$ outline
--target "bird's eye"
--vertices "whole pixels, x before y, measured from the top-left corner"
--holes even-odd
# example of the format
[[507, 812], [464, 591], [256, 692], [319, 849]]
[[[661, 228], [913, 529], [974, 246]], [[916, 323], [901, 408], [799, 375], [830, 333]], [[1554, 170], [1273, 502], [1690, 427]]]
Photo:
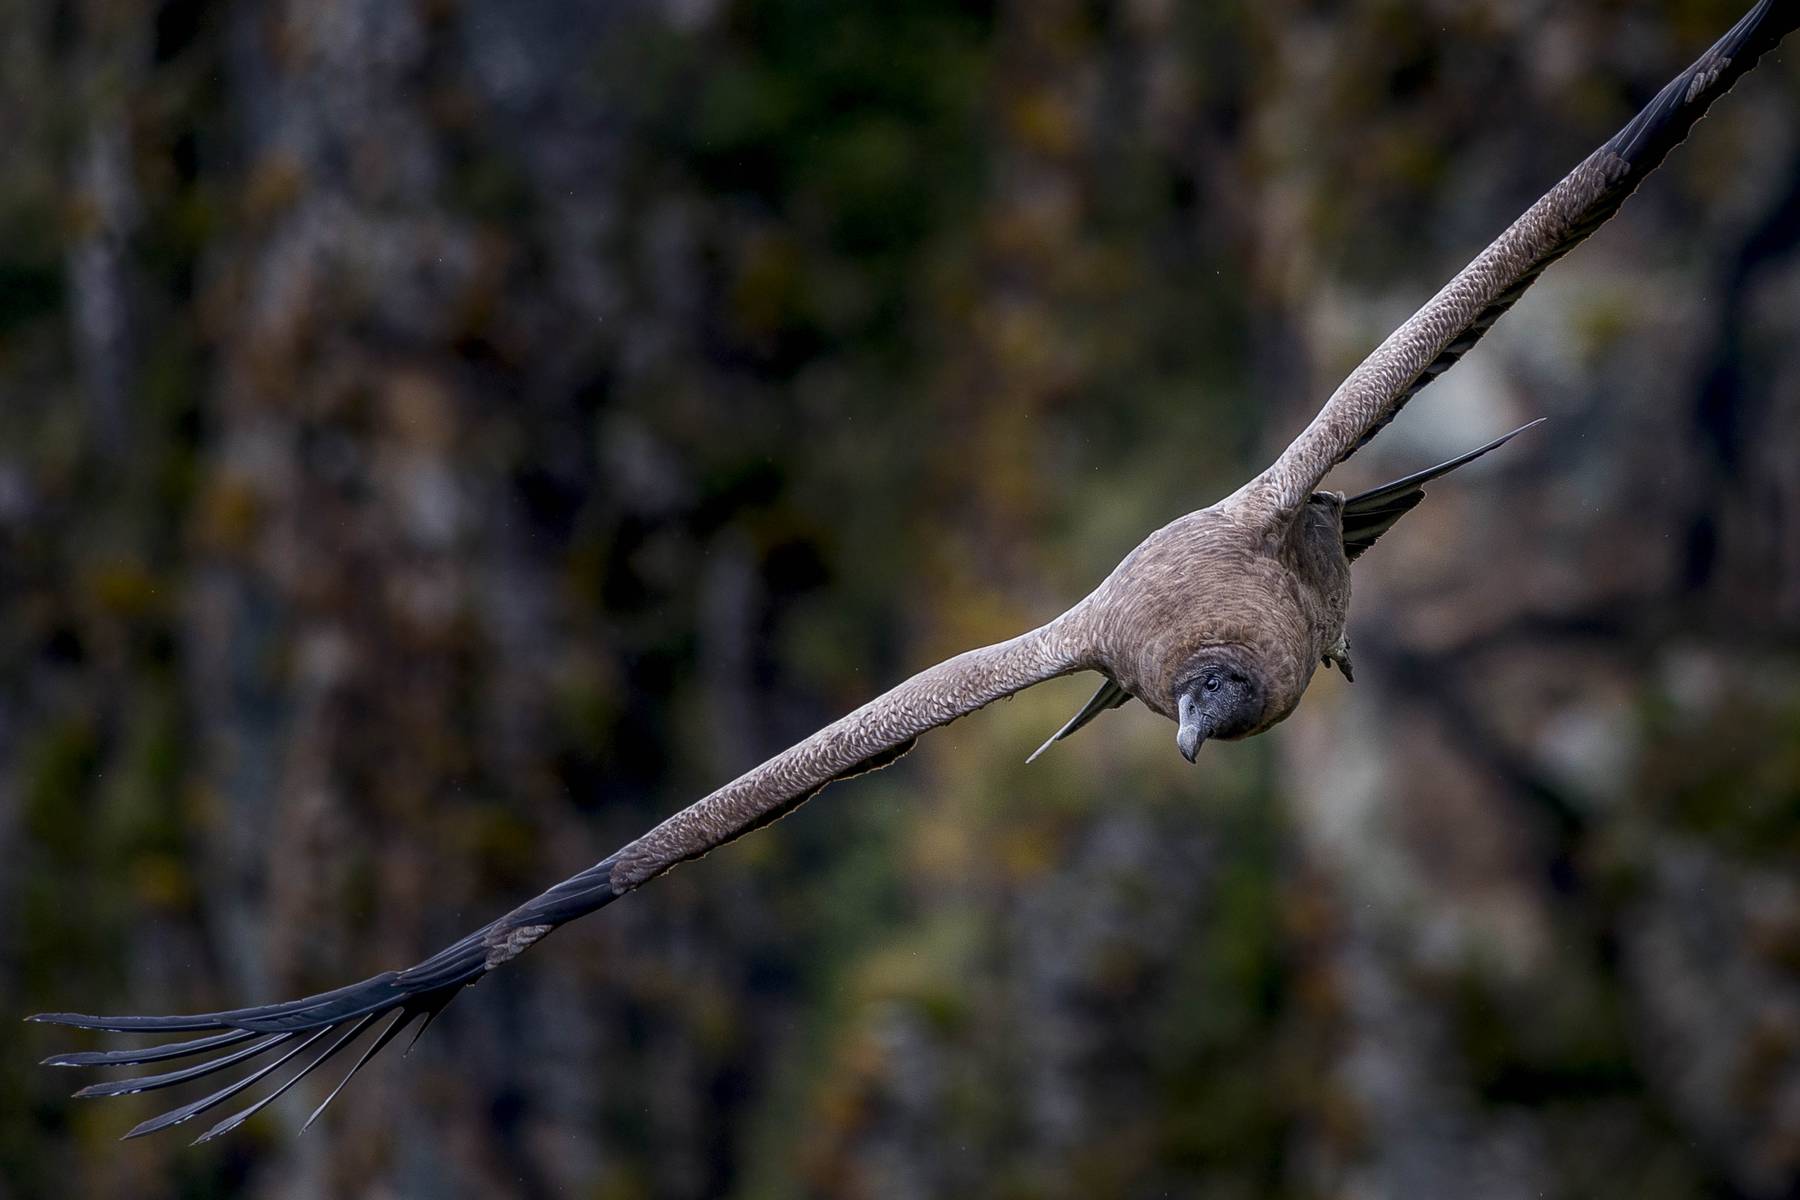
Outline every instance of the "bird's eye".
[[1215, 674], [1208, 674], [1203, 681], [1203, 687], [1208, 692], [1215, 692], [1220, 689], [1221, 683], [1220, 678]]

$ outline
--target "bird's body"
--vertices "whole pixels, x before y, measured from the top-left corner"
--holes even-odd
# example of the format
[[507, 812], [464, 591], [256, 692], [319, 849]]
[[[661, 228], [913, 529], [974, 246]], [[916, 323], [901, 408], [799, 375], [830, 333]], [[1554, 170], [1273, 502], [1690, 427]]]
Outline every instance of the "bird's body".
[[1177, 747], [1191, 761], [1204, 740], [1243, 738], [1266, 730], [1293, 712], [1322, 660], [1350, 672], [1346, 635], [1351, 563], [1423, 497], [1423, 484], [1506, 441], [1506, 437], [1427, 471], [1350, 498], [1320, 488], [1325, 475], [1390, 421], [1411, 398], [1465, 354], [1548, 266], [1604, 223], [1713, 102], [1800, 21], [1800, 0], [1763, 0], [1612, 138], [1574, 168], [1359, 366], [1272, 465], [1220, 502], [1181, 517], [1150, 534], [1085, 598], [1038, 629], [932, 666], [683, 809], [607, 858], [410, 968], [299, 1000], [189, 1016], [121, 1017], [49, 1014], [36, 1019], [117, 1032], [200, 1032], [204, 1036], [163, 1046], [59, 1055], [49, 1061], [62, 1065], [131, 1065], [205, 1056], [193, 1067], [95, 1085], [81, 1094], [122, 1094], [177, 1084], [279, 1049], [284, 1052], [237, 1083], [138, 1125], [132, 1136], [180, 1123], [236, 1094], [317, 1044], [319, 1051], [266, 1098], [216, 1124], [203, 1138], [230, 1130], [386, 1016], [392, 1018], [345, 1078], [345, 1082], [413, 1018], [434, 1016], [464, 987], [516, 957], [557, 926], [600, 908], [670, 869], [786, 815], [833, 782], [890, 764], [928, 731], [1050, 678], [1088, 669], [1106, 677], [1095, 698], [1051, 739], [1061, 738], [1133, 697], [1178, 724]]
[[1209, 652], [1224, 651], [1254, 664], [1266, 690], [1264, 705], [1249, 727], [1225, 736], [1242, 737], [1262, 732], [1292, 713], [1319, 663], [1343, 635], [1350, 594], [1350, 572], [1341, 537], [1342, 496], [1322, 492], [1290, 517], [1274, 524], [1248, 524], [1223, 503], [1186, 515], [1155, 531], [1128, 554], [1102, 584], [1062, 619], [1079, 624], [1091, 656], [1083, 665], [1097, 669], [1159, 714], [1178, 720], [1175, 691], [1193, 664]]

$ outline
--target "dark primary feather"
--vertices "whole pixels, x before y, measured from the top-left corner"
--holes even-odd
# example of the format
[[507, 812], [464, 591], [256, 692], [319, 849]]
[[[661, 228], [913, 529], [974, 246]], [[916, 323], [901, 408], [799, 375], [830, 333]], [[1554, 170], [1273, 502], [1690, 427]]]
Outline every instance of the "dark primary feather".
[[[173, 1109], [140, 1123], [124, 1135], [126, 1139], [147, 1135], [186, 1121], [249, 1088], [285, 1065], [331, 1031], [330, 1026], [320, 1029], [294, 1046], [279, 1058], [209, 1095]], [[272, 1041], [283, 1044], [299, 1037], [298, 1033], [279, 1036]]]
[[[304, 1067], [272, 1090], [263, 1098], [217, 1122], [196, 1140], [196, 1144], [210, 1140], [238, 1126], [279, 1097], [351, 1042], [378, 1018], [379, 1014], [370, 1014], [343, 1031], [335, 1041]], [[331, 1028], [319, 1030], [309, 1042], [331, 1032]], [[395, 1026], [401, 1022], [396, 1018]]]
[[1480, 447], [1433, 467], [1415, 473], [1347, 499], [1342, 512], [1343, 542], [1346, 556], [1354, 561], [1401, 518], [1424, 500], [1424, 485], [1472, 461], [1505, 444], [1521, 433], [1541, 423], [1546, 418], [1539, 418]]
[[131, 1094], [168, 1087], [213, 1073], [243, 1061], [259, 1057], [293, 1035], [289, 1034], [268, 1034], [253, 1045], [185, 1068], [159, 1074], [138, 1076], [88, 1085], [75, 1092], [76, 1097], [88, 1097]]
[[176, 1059], [243, 1042], [257, 1036], [254, 1030], [235, 1030], [187, 1041], [167, 1043], [155, 1047], [67, 1053], [52, 1056], [43, 1060], [42, 1065], [79, 1067], [138, 1064]]
[[1713, 102], [1800, 23], [1800, 4], [1792, 0], [1761, 0], [1718, 41], [1662, 89], [1629, 123], [1576, 167], [1359, 365], [1269, 469], [1239, 492], [1241, 503], [1275, 517], [1298, 511], [1329, 470], [1381, 432], [1410, 399], [1469, 351], [1547, 268], [1602, 226], [1684, 137]]

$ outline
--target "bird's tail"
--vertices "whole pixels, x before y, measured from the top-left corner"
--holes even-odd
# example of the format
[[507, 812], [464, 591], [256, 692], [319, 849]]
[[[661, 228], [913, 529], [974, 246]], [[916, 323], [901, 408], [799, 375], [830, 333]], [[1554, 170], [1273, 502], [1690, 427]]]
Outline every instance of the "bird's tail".
[[386, 1018], [391, 1018], [307, 1121], [309, 1126], [368, 1061], [416, 1019], [422, 1018], [413, 1040], [460, 991], [564, 923], [602, 907], [621, 894], [611, 880], [616, 854], [576, 875], [406, 970], [385, 972], [349, 986], [292, 1001], [203, 1014], [172, 1016], [95, 1016], [71, 1013], [42, 1013], [26, 1019], [120, 1034], [199, 1033], [203, 1036], [149, 1046], [58, 1054], [45, 1060], [45, 1065], [83, 1067], [134, 1066], [204, 1056], [197, 1064], [167, 1072], [143, 1074], [92, 1084], [74, 1094], [84, 1097], [124, 1095], [178, 1085], [281, 1051], [277, 1057], [203, 1097], [143, 1121], [124, 1136], [136, 1137], [180, 1124], [234, 1097], [299, 1059], [302, 1065], [260, 1099], [226, 1117], [195, 1140], [205, 1142], [238, 1126]]
[[1546, 419], [1539, 418], [1484, 445], [1441, 464], [1410, 475], [1347, 499], [1342, 511], [1343, 543], [1346, 555], [1351, 560], [1356, 559], [1403, 516], [1424, 499], [1424, 485], [1488, 453]]

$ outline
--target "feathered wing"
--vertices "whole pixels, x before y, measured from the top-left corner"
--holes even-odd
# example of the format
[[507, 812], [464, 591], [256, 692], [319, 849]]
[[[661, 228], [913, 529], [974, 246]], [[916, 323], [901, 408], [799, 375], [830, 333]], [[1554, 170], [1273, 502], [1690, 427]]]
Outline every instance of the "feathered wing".
[[1229, 501], [1250, 516], [1276, 522], [1297, 512], [1331, 469], [1380, 431], [1411, 397], [1454, 364], [1511, 307], [1542, 271], [1602, 225], [1720, 96], [1800, 22], [1800, 0], [1761, 0], [1723, 37], [1663, 89], [1636, 117], [1551, 189], [1383, 343], [1343, 381], [1310, 424], [1268, 469], [1238, 491]]
[[308, 1121], [316, 1118], [355, 1073], [411, 1022], [420, 1018], [419, 1032], [464, 987], [515, 957], [563, 923], [592, 912], [672, 868], [785, 815], [830, 783], [888, 765], [909, 750], [918, 736], [1032, 685], [1088, 665], [1067, 616], [1013, 640], [961, 654], [922, 672], [671, 817], [622, 849], [406, 970], [378, 975], [343, 988], [286, 1002], [187, 1016], [95, 1016], [67, 1013], [42, 1014], [29, 1019], [117, 1033], [194, 1033], [202, 1036], [152, 1046], [56, 1055], [45, 1063], [64, 1066], [138, 1066], [192, 1057], [201, 1061], [185, 1068], [103, 1082], [81, 1089], [79, 1096], [120, 1095], [171, 1086], [273, 1055], [268, 1061], [221, 1089], [143, 1122], [125, 1136], [139, 1136], [178, 1124], [226, 1101], [299, 1058], [298, 1070], [262, 1099], [220, 1121], [198, 1139], [203, 1142], [235, 1127], [379, 1022], [387, 1023]]

